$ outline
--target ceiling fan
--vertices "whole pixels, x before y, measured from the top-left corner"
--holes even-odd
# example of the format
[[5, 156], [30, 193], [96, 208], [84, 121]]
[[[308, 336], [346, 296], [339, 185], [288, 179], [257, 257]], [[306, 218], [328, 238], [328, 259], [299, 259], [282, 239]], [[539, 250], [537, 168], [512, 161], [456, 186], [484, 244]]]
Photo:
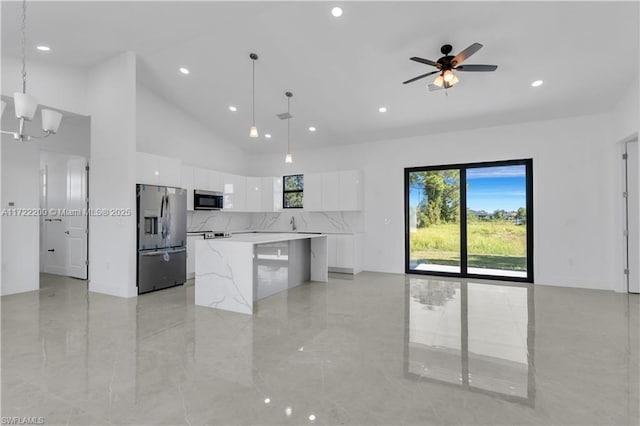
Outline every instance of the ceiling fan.
[[479, 43], [474, 43], [454, 56], [451, 56], [452, 46], [448, 44], [441, 46], [441, 52], [444, 56], [437, 60], [436, 62], [418, 57], [411, 57], [410, 60], [433, 66], [437, 68], [437, 70], [416, 77], [403, 82], [404, 85], [434, 74], [439, 74], [433, 83], [427, 85], [430, 91], [445, 89], [449, 88], [456, 84], [459, 80], [453, 71], [478, 72], [491, 72], [497, 69], [497, 65], [461, 65], [464, 61], [484, 46]]

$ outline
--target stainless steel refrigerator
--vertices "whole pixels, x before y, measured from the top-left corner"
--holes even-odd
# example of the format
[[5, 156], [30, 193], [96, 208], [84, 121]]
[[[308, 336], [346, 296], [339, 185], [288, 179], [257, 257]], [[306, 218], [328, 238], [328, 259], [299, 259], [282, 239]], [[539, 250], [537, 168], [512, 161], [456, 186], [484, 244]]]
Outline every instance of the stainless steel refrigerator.
[[139, 184], [137, 188], [137, 207], [138, 229], [137, 245], [138, 249], [137, 276], [138, 294], [158, 290], [183, 284], [186, 279], [186, 203], [187, 196], [185, 189]]

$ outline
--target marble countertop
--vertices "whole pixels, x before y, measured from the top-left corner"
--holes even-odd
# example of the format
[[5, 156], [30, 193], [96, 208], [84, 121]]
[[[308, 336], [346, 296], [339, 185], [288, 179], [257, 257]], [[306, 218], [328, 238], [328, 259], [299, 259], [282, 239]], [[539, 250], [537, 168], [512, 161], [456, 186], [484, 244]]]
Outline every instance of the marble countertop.
[[208, 242], [239, 243], [260, 244], [312, 238], [325, 237], [328, 235], [311, 233], [307, 234], [301, 233], [243, 233], [241, 234], [234, 234], [228, 238], [222, 238], [202, 240], [195, 243], [200, 243], [201, 241]]

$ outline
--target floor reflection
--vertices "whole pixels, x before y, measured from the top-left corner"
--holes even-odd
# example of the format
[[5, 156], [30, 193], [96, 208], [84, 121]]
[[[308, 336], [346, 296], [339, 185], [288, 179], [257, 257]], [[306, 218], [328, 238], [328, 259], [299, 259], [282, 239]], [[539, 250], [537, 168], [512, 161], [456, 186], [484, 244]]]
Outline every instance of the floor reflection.
[[506, 400], [535, 406], [534, 350], [535, 346], [535, 316], [533, 286], [448, 281], [409, 277], [406, 284], [405, 373], [407, 377], [455, 386], [475, 392], [479, 392]]

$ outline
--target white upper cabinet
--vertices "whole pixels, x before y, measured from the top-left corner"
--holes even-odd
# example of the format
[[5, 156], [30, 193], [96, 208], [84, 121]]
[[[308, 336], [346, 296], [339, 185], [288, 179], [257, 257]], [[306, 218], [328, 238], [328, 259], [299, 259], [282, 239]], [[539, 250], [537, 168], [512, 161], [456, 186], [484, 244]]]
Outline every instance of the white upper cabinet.
[[263, 178], [259, 177], [246, 177], [246, 211], [253, 212], [258, 212], [262, 211], [263, 199]]
[[266, 212], [271, 212], [279, 210], [282, 204], [282, 180], [274, 177], [262, 177], [262, 200], [261, 211]]
[[357, 211], [362, 210], [363, 200], [363, 193], [362, 184], [363, 180], [361, 171], [357, 170], [339, 171], [339, 209], [342, 211]]
[[339, 192], [340, 188], [339, 181], [339, 172], [322, 173], [322, 210], [327, 211], [340, 211], [340, 197]]
[[225, 210], [246, 211], [246, 177], [237, 175], [227, 174], [223, 174], [224, 211]]
[[136, 154], [136, 183], [152, 185], [177, 187], [181, 187], [181, 176], [182, 162], [176, 159], [138, 152]]
[[303, 202], [304, 210], [309, 211], [323, 211], [322, 197], [323, 193], [322, 192], [323, 185], [322, 184], [322, 173], [309, 173], [304, 175], [304, 183]]
[[187, 210], [192, 211], [194, 208], [194, 194], [193, 192], [195, 188], [194, 185], [194, 168], [190, 166], [184, 166], [183, 164], [181, 174], [181, 187], [187, 190]]
[[223, 192], [223, 177], [222, 173], [202, 168], [194, 168], [194, 189], [202, 190]]

